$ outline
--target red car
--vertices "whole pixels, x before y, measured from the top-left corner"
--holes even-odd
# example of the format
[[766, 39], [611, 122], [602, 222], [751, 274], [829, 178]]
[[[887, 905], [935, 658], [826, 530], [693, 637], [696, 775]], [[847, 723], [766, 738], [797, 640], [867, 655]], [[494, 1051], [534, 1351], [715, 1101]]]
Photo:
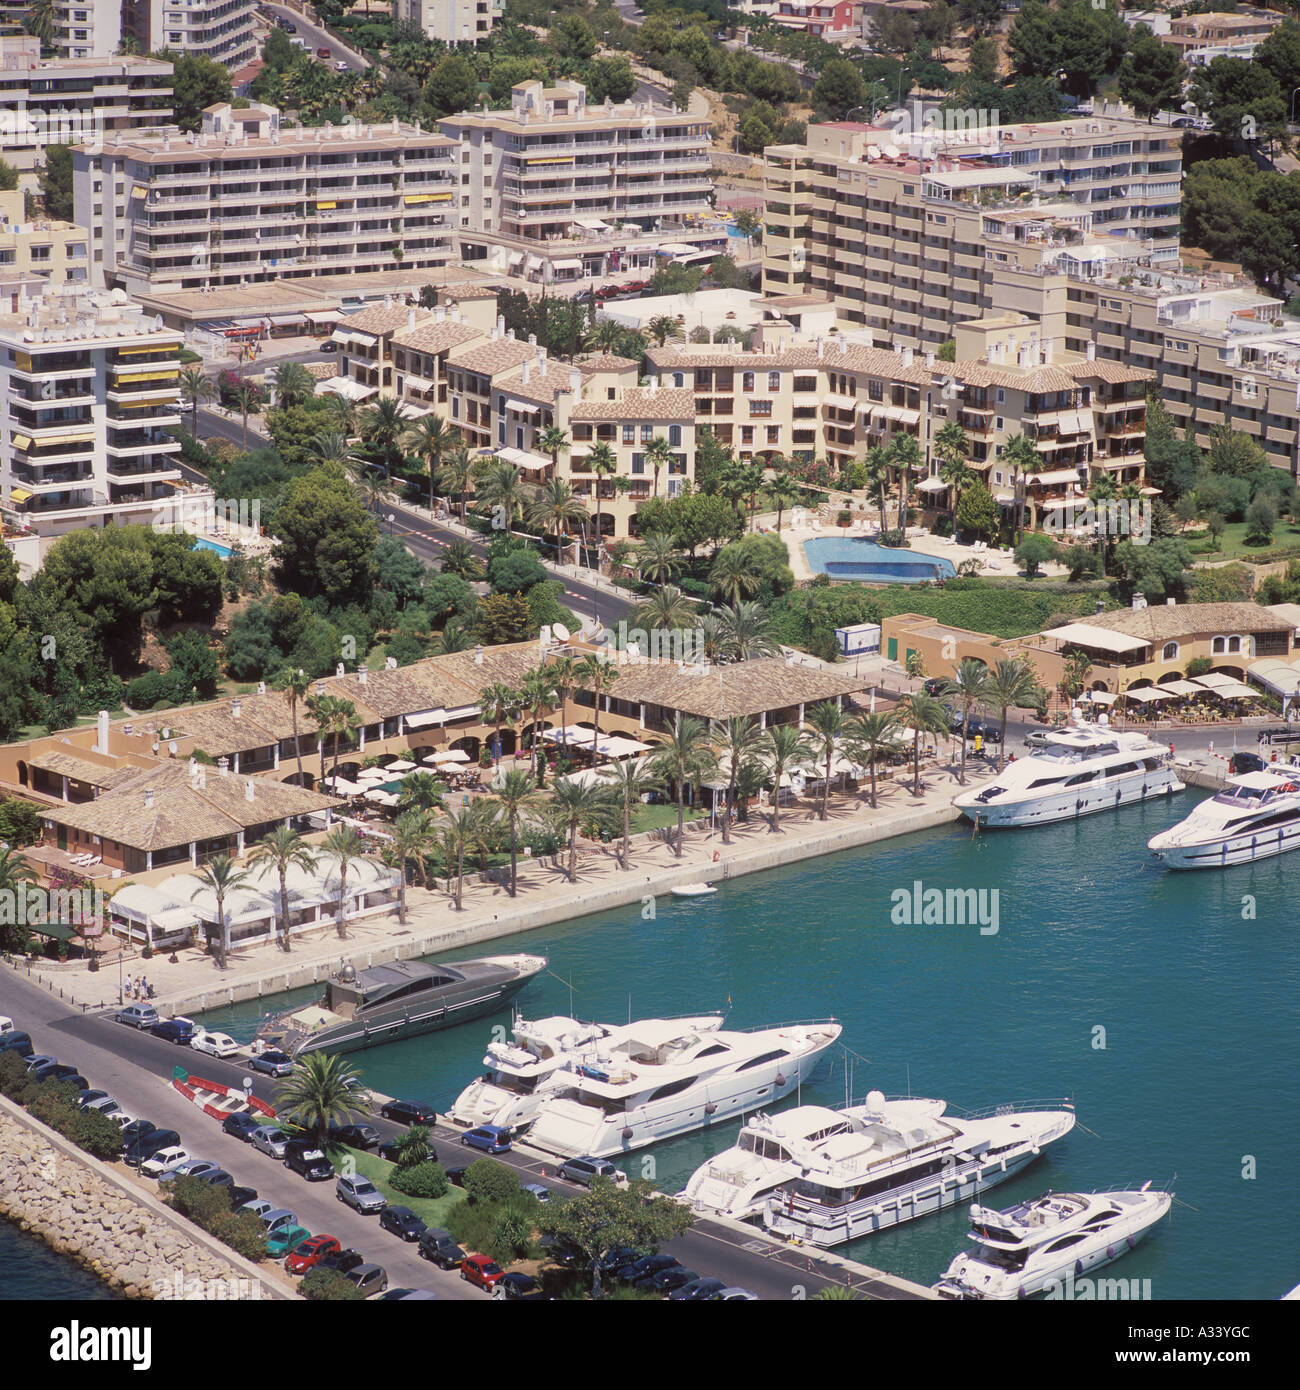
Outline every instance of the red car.
[[332, 56], [332, 50], [328, 47], [322, 46], [317, 49], [317, 57], [328, 59]]
[[461, 1268], [461, 1278], [479, 1287], [491, 1291], [504, 1276], [504, 1271], [488, 1256], [480, 1254], [471, 1254], [463, 1262]]
[[322, 1258], [339, 1252], [341, 1248], [339, 1240], [330, 1235], [320, 1233], [302, 1241], [291, 1250], [285, 1259], [285, 1268], [290, 1274], [301, 1275], [317, 1265]]

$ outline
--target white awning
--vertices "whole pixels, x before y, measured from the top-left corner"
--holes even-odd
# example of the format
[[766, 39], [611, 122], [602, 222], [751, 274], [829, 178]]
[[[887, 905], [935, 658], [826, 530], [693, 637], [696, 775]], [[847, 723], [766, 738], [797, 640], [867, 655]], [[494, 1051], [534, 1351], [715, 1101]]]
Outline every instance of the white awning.
[[343, 345], [348, 345], [352, 342], [351, 334], [341, 328], [337, 328], [330, 334], [330, 341]]
[[1029, 481], [1047, 484], [1053, 484], [1073, 482], [1079, 482], [1079, 471], [1074, 468], [1060, 468], [1031, 475]]
[[1276, 658], [1269, 658], [1252, 664], [1248, 669], [1248, 674], [1262, 685], [1277, 694], [1286, 697], [1294, 697], [1300, 693], [1300, 669]]
[[547, 457], [535, 454], [524, 450], [511, 447], [506, 447], [497, 450], [497, 457], [519, 468], [532, 471], [540, 470], [551, 466], [551, 460]]
[[321, 382], [318, 389], [322, 392], [337, 394], [351, 401], [362, 401], [377, 393], [377, 388], [362, 385], [351, 378], [336, 376]]
[[291, 314], [289, 315], [270, 315], [268, 322], [275, 327], [283, 327], [296, 326], [305, 323], [307, 317], [302, 314]]
[[1115, 702], [1117, 696], [1111, 693], [1103, 691], [1091, 691], [1085, 693], [1082, 698], [1089, 703], [1105, 705], [1109, 706]]
[[1238, 684], [1235, 678], [1222, 673], [1211, 672], [1202, 676], [1191, 679], [1191, 683], [1206, 689], [1215, 690], [1219, 688]]
[[528, 254], [526, 261], [526, 270], [531, 271], [540, 268], [543, 261], [539, 258]]
[[609, 224], [596, 218], [584, 218], [576, 217], [572, 219], [574, 224], [589, 230], [605, 231], [610, 229]]
[[897, 417], [900, 423], [907, 425], [914, 425], [919, 423], [920, 417], [920, 410], [903, 409], [898, 411]]
[[518, 413], [527, 414], [537, 414], [542, 408], [539, 403], [525, 401], [508, 395], [505, 399], [505, 409]]
[[[1225, 699], [1233, 699], [1254, 697], [1258, 696], [1259, 692], [1239, 681], [1228, 678], [1219, 680], [1217, 684], [1205, 686], [1212, 694]], [[1200, 678], [1199, 683], [1203, 683], [1205, 678]]]
[[1177, 697], [1174, 692], [1154, 687], [1144, 687], [1135, 689], [1130, 689], [1124, 692], [1125, 698], [1136, 700], [1141, 703], [1156, 702]]
[[509, 255], [507, 262], [509, 269], [513, 270], [521, 266], [524, 261], [524, 252], [514, 252]]
[[443, 762], [464, 763], [471, 761], [470, 756], [462, 750], [456, 749], [440, 750], [433, 755], [433, 761], [439, 763]]
[[421, 729], [437, 725], [443, 721], [443, 711], [437, 710], [411, 714], [404, 716], [404, 726], [408, 729]]
[[552, 262], [552, 268], [556, 271], [566, 271], [575, 270], [580, 272], [583, 268], [583, 262], [579, 259], [560, 259]]
[[855, 410], [858, 403], [856, 397], [839, 393], [829, 393], [822, 398], [822, 404], [829, 407], [846, 410]]
[[341, 311], [337, 309], [325, 311], [307, 311], [304, 316], [312, 325], [324, 325], [336, 323], [341, 316]]
[[1203, 689], [1188, 680], [1175, 680], [1161, 683], [1162, 688], [1172, 691], [1174, 694], [1185, 697], [1194, 696], [1203, 693]]
[[928, 477], [915, 484], [914, 491], [929, 492], [937, 492], [946, 490], [947, 486], [942, 480], [936, 477]]
[[1143, 649], [1150, 645], [1148, 642], [1114, 631], [1084, 623], [1071, 623], [1045, 632], [1043, 636], [1056, 639], [1066, 643], [1072, 643], [1114, 653], [1128, 653]]
[[432, 389], [435, 383], [431, 380], [420, 376], [407, 374], [404, 378], [405, 387], [419, 391], [426, 391]]

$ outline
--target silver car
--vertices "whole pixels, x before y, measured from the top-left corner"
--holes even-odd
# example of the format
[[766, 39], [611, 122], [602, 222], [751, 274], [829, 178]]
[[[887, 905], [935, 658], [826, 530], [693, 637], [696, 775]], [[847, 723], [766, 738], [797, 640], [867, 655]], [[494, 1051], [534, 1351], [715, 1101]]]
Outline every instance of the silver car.
[[386, 1197], [380, 1192], [369, 1179], [359, 1175], [340, 1177], [336, 1182], [336, 1198], [362, 1214], [384, 1211], [388, 1204]]
[[251, 1132], [250, 1141], [254, 1148], [278, 1160], [284, 1160], [289, 1137], [274, 1125], [263, 1125]]

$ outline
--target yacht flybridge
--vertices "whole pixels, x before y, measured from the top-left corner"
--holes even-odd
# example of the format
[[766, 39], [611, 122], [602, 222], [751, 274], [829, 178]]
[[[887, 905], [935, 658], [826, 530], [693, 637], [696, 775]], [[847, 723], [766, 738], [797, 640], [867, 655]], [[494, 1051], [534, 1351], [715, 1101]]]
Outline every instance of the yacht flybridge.
[[1038, 1156], [1043, 1147], [1067, 1134], [1075, 1124], [1074, 1108], [1068, 1102], [1001, 1106], [960, 1119], [947, 1114], [898, 1116], [879, 1091], [868, 1094], [864, 1119], [849, 1132], [827, 1138], [807, 1170], [765, 1198], [762, 1222], [773, 1233], [823, 1247], [836, 1245], [960, 1204], [1013, 1176]]
[[499, 1046], [485, 1059], [492, 1071], [460, 1095], [451, 1113], [466, 1122], [496, 1106], [494, 1123], [527, 1124], [530, 1145], [560, 1156], [611, 1156], [717, 1123], [782, 1098], [810, 1077], [820, 1057], [840, 1037], [841, 1025], [832, 1019], [750, 1031], [723, 1030], [720, 1015], [677, 1019], [650, 1019], [614, 1027], [578, 1024], [573, 1020], [547, 1020], [547, 1024], [571, 1025], [551, 1034], [548, 1055], [527, 1063], [529, 1024], [514, 1029], [519, 1055], [510, 1056]]
[[960, 1300], [1012, 1300], [1044, 1292], [1111, 1262], [1130, 1250], [1171, 1209], [1172, 1193], [1149, 1190], [1150, 1182], [1139, 1190], [1078, 1194], [1052, 1192], [1002, 1211], [972, 1205], [970, 1239], [977, 1249], [958, 1254], [934, 1289], [941, 1298]]
[[1269, 764], [1265, 769], [1229, 777], [1222, 792], [1199, 803], [1183, 821], [1148, 840], [1148, 849], [1168, 867], [1179, 869], [1214, 868], [1249, 863], [1300, 848], [1300, 767], [1289, 764]]
[[1038, 752], [1005, 765], [992, 786], [964, 791], [952, 802], [965, 816], [983, 827], [1016, 827], [1057, 822], [1184, 790], [1171, 765], [1167, 750], [1141, 733], [1111, 730], [1107, 715], [1100, 716], [1096, 725], [1079, 722], [1046, 735], [1046, 743]]

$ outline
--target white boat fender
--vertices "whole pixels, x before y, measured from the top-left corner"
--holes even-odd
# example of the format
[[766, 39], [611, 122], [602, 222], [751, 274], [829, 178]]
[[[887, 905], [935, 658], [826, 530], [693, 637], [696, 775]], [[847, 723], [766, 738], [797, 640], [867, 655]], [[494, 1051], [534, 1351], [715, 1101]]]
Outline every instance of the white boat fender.
[[778, 1073], [775, 1079], [777, 1084], [781, 1086], [785, 1085], [787, 1079], [783, 1073]]
[[708, 1102], [704, 1108], [706, 1114], [711, 1115], [715, 1114], [718, 1108], [717, 1104], [713, 1102]]
[[628, 1126], [622, 1129], [621, 1136], [625, 1141], [629, 1141], [634, 1136], [634, 1131], [632, 1127]]

